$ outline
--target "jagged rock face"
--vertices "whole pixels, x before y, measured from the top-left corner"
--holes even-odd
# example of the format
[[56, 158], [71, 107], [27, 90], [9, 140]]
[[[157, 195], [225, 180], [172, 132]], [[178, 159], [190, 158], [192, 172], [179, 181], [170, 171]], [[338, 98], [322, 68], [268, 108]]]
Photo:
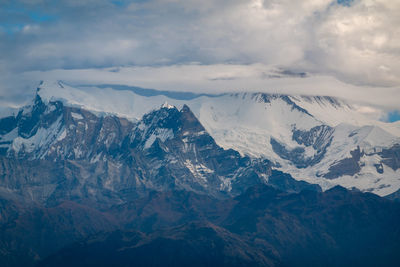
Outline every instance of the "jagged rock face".
[[[7, 150], [7, 156], [12, 157], [30, 159], [47, 159], [55, 161], [69, 159], [91, 159], [100, 153], [111, 154], [113, 150], [118, 146], [122, 139], [133, 126], [133, 124], [125, 119], [121, 119], [114, 116], [99, 117], [83, 109], [64, 106], [62, 102], [58, 101], [50, 102], [46, 105], [38, 95], [33, 106], [26, 107], [14, 118], [15, 122], [14, 128], [9, 124], [1, 130], [8, 133], [2, 135], [2, 139], [11, 139], [12, 143]], [[14, 130], [18, 133], [16, 136], [9, 136]], [[11, 122], [12, 118], [5, 118]]]
[[[251, 149], [260, 149], [264, 146], [270, 151], [268, 156], [251, 156], [228, 149], [222, 149], [220, 134], [210, 135], [200, 122], [188, 107], [184, 105], [182, 110], [167, 105], [147, 113], [137, 122], [110, 115], [97, 115], [84, 109], [66, 105], [60, 101], [42, 100], [39, 93], [31, 106], [24, 107], [17, 115], [0, 119], [0, 154], [9, 158], [47, 160], [52, 162], [73, 161], [75, 165], [69, 164], [65, 172], [71, 184], [85, 183], [79, 187], [88, 195], [97, 191], [97, 184], [107, 191], [107, 195], [122, 191], [128, 196], [133, 196], [147, 188], [160, 189], [184, 188], [213, 194], [240, 193], [243, 188], [255, 183], [268, 180], [270, 165], [268, 158], [282, 171], [289, 172], [298, 179], [320, 184], [325, 190], [333, 184], [345, 183], [349, 187], [353, 186], [365, 191], [370, 191], [384, 195], [393, 192], [398, 185], [398, 179], [392, 179], [398, 169], [398, 145], [375, 147], [378, 137], [387, 134], [378, 127], [329, 126], [315, 119], [312, 114], [299, 105], [305, 101], [317, 102], [324, 106], [328, 103], [336, 108], [343, 108], [342, 103], [328, 97], [308, 99], [304, 96], [300, 102], [291, 96], [259, 94], [233, 94], [232, 98], [245, 98], [247, 102], [246, 110], [237, 110], [237, 114], [224, 114], [224, 109], [210, 107], [210, 114], [203, 114], [203, 120], [209, 116], [219, 118], [230, 119], [230, 116], [248, 117], [253, 114], [252, 109], [259, 105], [279, 110], [284, 107], [292, 116], [288, 132], [280, 134], [261, 136], [262, 132], [253, 134], [243, 131], [247, 126], [238, 129], [238, 135], [233, 136], [240, 148], [251, 146], [250, 140], [255, 142]], [[359, 157], [352, 157], [357, 149], [361, 150]], [[229, 130], [227, 130], [227, 141], [232, 142]], [[268, 119], [264, 121], [274, 124], [273, 120]], [[214, 137], [220, 141], [217, 145]], [[394, 137], [390, 136], [385, 139], [389, 140]], [[296, 124], [297, 119], [302, 123]], [[242, 144], [241, 138], [246, 139]]]
[[338, 161], [334, 163], [329, 167], [328, 172], [323, 175], [324, 178], [331, 179], [335, 179], [345, 175], [353, 176], [360, 172], [362, 167], [364, 167], [365, 163], [361, 162], [361, 158], [365, 156], [378, 156], [381, 158], [372, 166], [374, 166], [377, 174], [383, 174], [385, 171], [384, 165], [395, 171], [400, 168], [400, 145], [396, 144], [388, 148], [384, 148], [380, 151], [370, 152], [366, 152], [357, 146], [354, 150], [350, 151], [350, 157], [345, 158]]
[[264, 159], [251, 159], [231, 149], [225, 150], [216, 144], [189, 108], [185, 106], [180, 110], [172, 106], [164, 106], [145, 115], [142, 120], [136, 123], [114, 116], [98, 116], [83, 109], [65, 106], [59, 101], [44, 103], [38, 95], [32, 106], [24, 107], [16, 116], [3, 119], [0, 123], [2, 153], [0, 169], [2, 174], [1, 187], [5, 190], [12, 190], [23, 198], [30, 198], [48, 205], [56, 205], [64, 200], [77, 200], [101, 206], [109, 206], [142, 196], [149, 190], [166, 190], [181, 189], [218, 196], [237, 195], [250, 186], [260, 183], [267, 183], [271, 172], [271, 163]]
[[351, 157], [343, 159], [340, 161], [330, 166], [329, 171], [329, 172], [324, 175], [324, 177], [330, 179], [337, 178], [343, 175], [353, 175], [359, 172], [361, 168], [360, 165], [360, 159], [364, 154], [365, 153], [361, 151], [359, 147], [358, 148], [350, 152], [351, 156]]
[[[121, 138], [128, 147], [132, 143], [131, 149], [146, 150], [156, 143], [157, 136], [163, 144], [177, 134], [173, 124], [167, 125], [153, 123], [155, 129], [134, 129], [141, 123], [143, 127], [150, 123], [152, 111], [158, 110], [162, 103], [169, 103], [181, 108], [186, 104], [219, 146], [225, 149], [232, 149], [252, 158], [264, 158], [269, 160], [281, 171], [289, 173], [298, 180], [320, 184], [325, 190], [337, 185], [375, 193], [384, 196], [394, 192], [400, 188], [399, 170], [396, 166], [396, 147], [400, 142], [400, 130], [396, 124], [383, 123], [360, 113], [359, 105], [343, 100], [330, 97], [251, 93], [209, 95], [183, 94], [112, 85], [94, 86], [89, 90], [70, 86], [60, 81], [45, 81], [40, 87], [38, 94], [45, 103], [46, 109], [56, 99], [61, 99], [65, 105], [62, 109], [75, 109], [74, 114], [66, 117], [72, 125], [65, 126], [65, 144], [54, 146], [53, 159], [59, 152], [61, 159], [67, 157], [72, 160], [88, 158], [102, 160], [106, 154], [99, 155], [99, 151], [107, 150], [107, 158], [121, 156]], [[10, 132], [17, 124], [17, 115], [0, 120], [0, 153], [6, 154], [10, 144], [18, 136], [18, 132]], [[129, 118], [131, 124], [120, 139], [118, 131], [106, 133], [100, 138], [98, 130], [103, 119], [123, 123], [122, 119], [105, 114], [117, 114], [121, 117]], [[32, 152], [31, 141], [39, 142], [38, 133], [27, 139], [21, 138], [19, 142], [14, 142], [15, 150]], [[342, 169], [334, 167], [340, 162], [353, 157], [350, 153], [359, 147], [363, 156], [351, 167]], [[68, 130], [72, 136], [86, 135], [74, 145], [68, 139]], [[87, 110], [95, 112], [93, 121], [83, 115], [84, 110], [78, 109], [77, 105]], [[40, 140], [60, 139], [64, 141], [61, 129], [56, 138], [49, 136]], [[39, 104], [38, 106], [33, 113], [44, 113]], [[81, 148], [83, 142], [90, 144], [90, 148]], [[46, 132], [39, 127], [38, 131], [42, 137]], [[33, 103], [31, 109], [26, 109], [25, 115], [32, 112]], [[103, 145], [106, 137], [111, 144]], [[166, 114], [171, 117], [174, 111], [170, 110]], [[28, 127], [24, 132], [26, 138], [29, 134]], [[133, 140], [125, 140], [128, 134]], [[113, 106], [109, 100], [118, 104]], [[117, 126], [111, 128], [118, 129], [122, 126]]]
[[301, 145], [303, 144], [308, 147], [311, 146], [318, 151], [318, 154], [325, 153], [327, 148], [330, 144], [332, 140], [332, 135], [333, 131], [334, 131], [332, 127], [325, 125], [322, 125], [311, 128], [309, 131], [296, 130], [295, 128], [293, 131], [293, 138], [297, 143]]
[[383, 149], [382, 152], [378, 153], [382, 158], [382, 162], [394, 170], [396, 170], [400, 168], [400, 144], [396, 144], [391, 147], [386, 149]]
[[[310, 166], [313, 166], [321, 161], [326, 153], [327, 149], [330, 145], [333, 139], [332, 135], [334, 131], [332, 127], [325, 125], [321, 125], [312, 128], [308, 131], [293, 129], [292, 139], [297, 142], [298, 145], [302, 145], [305, 147], [299, 146], [292, 149], [286, 148], [284, 144], [283, 144], [271, 137], [270, 141], [273, 151], [283, 159], [287, 160], [291, 162], [298, 168], [306, 168]], [[309, 148], [313, 148], [314, 152], [312, 156], [308, 155], [304, 147]]]
[[[290, 106], [292, 110], [296, 110], [307, 115], [312, 116], [308, 111], [303, 108], [299, 106], [294, 102], [292, 101], [288, 95], [273, 94], [259, 93], [252, 93], [250, 97], [254, 99], [260, 103], [272, 103], [270, 102], [276, 99], [279, 99], [283, 101]], [[232, 95], [237, 97], [240, 95], [238, 94], [234, 94]]]
[[[124, 143], [123, 147], [128, 147], [127, 151], [128, 155], [126, 159], [131, 164], [139, 164], [145, 162], [149, 165], [140, 169], [148, 170], [147, 175], [153, 186], [157, 189], [165, 188], [174, 189], [187, 189], [199, 192], [215, 194], [229, 192], [237, 194], [244, 188], [257, 183], [266, 181], [266, 177], [270, 174], [270, 161], [262, 160], [256, 161], [247, 157], [243, 157], [237, 152], [233, 150], [225, 150], [218, 146], [186, 105], [180, 111], [173, 107], [165, 107], [144, 116], [143, 120], [135, 127], [129, 137], [129, 144]], [[137, 157], [140, 150], [140, 158]]]

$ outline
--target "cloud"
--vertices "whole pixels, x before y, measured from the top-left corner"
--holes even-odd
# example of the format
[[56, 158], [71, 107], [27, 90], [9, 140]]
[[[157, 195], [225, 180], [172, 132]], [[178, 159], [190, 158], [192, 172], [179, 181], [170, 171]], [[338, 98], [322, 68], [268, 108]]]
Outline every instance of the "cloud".
[[[355, 85], [348, 90], [363, 91], [371, 100], [376, 95], [382, 100], [381, 94], [397, 92], [400, 81], [400, 2], [389, 0], [359, 0], [349, 1], [315, 0], [296, 1], [290, 0], [151, 0], [147, 1], [71, 0], [52, 1], [48, 0], [3, 0], [0, 9], [0, 72], [19, 73], [35, 71], [48, 71], [54, 69], [82, 69], [127, 66], [147, 66], [157, 73], [153, 79], [162, 81], [157, 66], [169, 66], [168, 71], [182, 71], [179, 66], [184, 65], [194, 69], [193, 61], [203, 65], [209, 65], [209, 69], [232, 66], [264, 66], [295, 72], [306, 72], [313, 75], [328, 76], [333, 80]], [[249, 79], [239, 84], [234, 83], [243, 70], [239, 68], [234, 78], [222, 75], [213, 82], [223, 87], [231, 86], [232, 91], [239, 86], [247, 91], [256, 86], [269, 86], [265, 83], [258, 84]], [[192, 84], [202, 79], [192, 73], [187, 77], [180, 75], [183, 84], [190, 79]], [[333, 86], [330, 90], [309, 90], [313, 93], [340, 95]], [[351, 96], [352, 92], [343, 92], [343, 96]], [[196, 88], [203, 89], [207, 86], [199, 84]], [[287, 87], [294, 87], [288, 82]]]
[[327, 72], [332, 71], [341, 78], [363, 84], [375, 84], [388, 85], [399, 84], [400, 48], [400, 33], [399, 29], [400, 21], [400, 2], [387, 0], [378, 0], [374, 1], [356, 1], [349, 7], [337, 5], [331, 7], [324, 18], [320, 20], [321, 23], [315, 32], [315, 46], [310, 61], [313, 65], [315, 70], [318, 66], [323, 66], [323, 71]]
[[[168, 91], [175, 91], [216, 94], [230, 92], [240, 92], [244, 91], [304, 95], [321, 95], [332, 96], [349, 100], [353, 103], [359, 103], [360, 112], [367, 113], [377, 110], [387, 110], [400, 109], [400, 87], [357, 86], [345, 83], [331, 76], [289, 72], [275, 67], [258, 63], [249, 65], [235, 64], [222, 64], [202, 65], [198, 64], [161, 66], [153, 67], [145, 66], [109, 68], [58, 70], [26, 72], [18, 76], [20, 92], [27, 89], [30, 85], [39, 83], [40, 79], [49, 80], [61, 80], [69, 84], [77, 86], [86, 85], [124, 85]], [[20, 95], [15, 85], [12, 94]], [[10, 80], [16, 79], [16, 77], [11, 77], [3, 83], [8, 85]], [[31, 86], [31, 96], [34, 92], [34, 87]]]

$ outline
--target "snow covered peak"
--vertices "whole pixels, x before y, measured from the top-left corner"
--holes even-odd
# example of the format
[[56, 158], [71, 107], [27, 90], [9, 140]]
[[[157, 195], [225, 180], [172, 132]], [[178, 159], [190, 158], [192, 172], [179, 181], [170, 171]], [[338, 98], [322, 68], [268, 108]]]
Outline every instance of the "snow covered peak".
[[194, 95], [189, 99], [175, 98], [173, 93], [155, 94], [146, 94], [144, 89], [138, 91], [128, 89], [130, 87], [97, 86], [73, 87], [62, 81], [53, 81], [49, 80], [44, 82], [40, 85], [38, 93], [44, 102], [59, 100], [63, 101], [67, 105], [81, 107], [96, 113], [100, 113], [112, 114], [134, 120], [138, 120], [146, 113], [152, 110], [157, 109], [167, 103], [168, 105], [175, 106], [179, 109], [186, 103], [196, 115], [200, 115], [199, 111], [204, 104], [220, 102], [223, 106], [225, 102], [234, 102], [240, 105], [248, 105], [245, 103], [252, 103], [261, 104], [265, 106], [271, 105], [275, 102], [279, 102], [290, 107], [291, 111], [298, 111], [309, 115], [331, 126], [335, 126], [344, 122], [361, 126], [371, 124], [371, 119], [367, 117], [355, 107], [343, 100], [331, 97], [323, 96], [294, 96], [274, 94], [258, 93], [242, 93], [215, 95]]
[[42, 99], [42, 100], [47, 102], [51, 101], [60, 100], [67, 100], [73, 98], [73, 90], [69, 90], [69, 88], [65, 88], [66, 84], [65, 86], [62, 81], [55, 81], [47, 80], [45, 81], [41, 81], [37, 89], [37, 95], [39, 95]]
[[[89, 86], [75, 87], [61, 81], [45, 81], [40, 85], [37, 95], [47, 107], [56, 100], [62, 101], [65, 106], [87, 110], [99, 116], [110, 114], [136, 122], [140, 121], [137, 127], [145, 148], [150, 148], [157, 138], [164, 141], [175, 136], [174, 119], [163, 121], [163, 117], [187, 111], [188, 121], [195, 116], [207, 132], [215, 139], [216, 143], [226, 149], [233, 149], [244, 155], [256, 158], [263, 158], [272, 161], [276, 167], [291, 174], [296, 178], [319, 184], [326, 189], [338, 184], [348, 187], [356, 187], [365, 191], [371, 191], [382, 195], [391, 193], [400, 188], [399, 171], [396, 164], [397, 146], [400, 142], [400, 123], [387, 123], [376, 120], [370, 116], [366, 116], [364, 111], [374, 109], [327, 96], [310, 96], [255, 93], [240, 93], [216, 95], [193, 95], [189, 98], [175, 97], [175, 93], [145, 93], [146, 89], [134, 90], [128, 87], [98, 86]], [[23, 112], [28, 113], [32, 111], [34, 104], [25, 108]], [[83, 125], [86, 121], [74, 118]]]
[[[137, 121], [147, 112], [155, 108], [154, 103], [151, 105], [146, 101], [136, 98], [132, 92], [126, 91], [118, 91], [108, 88], [86, 87], [83, 89], [71, 86], [61, 81], [44, 81], [37, 94], [46, 102], [60, 100], [67, 106], [78, 107], [91, 111], [98, 115], [109, 114], [115, 115], [121, 117], [127, 118], [133, 121]], [[159, 108], [162, 102], [157, 99], [155, 102]]]
[[163, 108], [172, 109], [176, 107], [167, 103], [169, 102], [165, 101], [162, 105], [161, 108]]

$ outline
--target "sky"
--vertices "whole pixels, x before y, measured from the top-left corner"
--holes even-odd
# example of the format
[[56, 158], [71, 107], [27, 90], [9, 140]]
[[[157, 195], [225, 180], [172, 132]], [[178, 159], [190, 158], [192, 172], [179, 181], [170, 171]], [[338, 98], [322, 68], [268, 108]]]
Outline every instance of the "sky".
[[242, 0], [136, 0], [0, 0], [0, 100], [21, 100], [34, 87], [33, 83], [45, 78], [67, 79], [84, 84], [85, 74], [90, 73], [87, 82], [94, 83], [98, 80], [116, 83], [121, 80], [125, 83], [164, 90], [179, 90], [201, 92], [214, 92], [243, 90], [328, 95], [363, 101], [384, 107], [394, 115], [400, 107], [400, 52], [400, 1], [390, 0]]

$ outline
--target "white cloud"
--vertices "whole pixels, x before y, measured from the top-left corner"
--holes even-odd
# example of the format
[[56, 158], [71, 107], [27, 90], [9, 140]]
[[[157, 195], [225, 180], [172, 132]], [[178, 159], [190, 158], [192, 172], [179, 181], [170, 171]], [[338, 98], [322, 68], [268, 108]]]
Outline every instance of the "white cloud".
[[[84, 84], [88, 85], [111, 84], [136, 86], [161, 90], [174, 91], [213, 93], [219, 93], [245, 91], [305, 95], [324, 95], [337, 97], [350, 100], [356, 103], [360, 103], [360, 111], [365, 113], [372, 112], [382, 116], [375, 111], [385, 109], [400, 109], [400, 87], [357, 86], [345, 83], [331, 76], [317, 75], [311, 75], [304, 77], [294, 74], [285, 72], [275, 67], [257, 63], [249, 65], [222, 64], [208, 65], [191, 64], [187, 65], [175, 65], [155, 67], [130, 67], [98, 69], [66, 70], [56, 70], [41, 72], [34, 72], [24, 73], [23, 80], [37, 83], [40, 79], [61, 80], [75, 85]], [[363, 103], [369, 104], [367, 108]]]
[[[207, 90], [218, 86], [232, 90], [239, 88], [246, 90], [270, 90], [264, 87], [277, 85], [254, 77], [254, 70], [268, 66], [296, 71], [304, 71], [322, 76], [331, 76], [331, 82], [320, 82], [316, 85], [310, 85], [309, 93], [336, 95], [353, 98], [375, 99], [381, 104], [394, 106], [393, 101], [389, 94], [398, 94], [400, 81], [400, 2], [391, 0], [353, 0], [350, 6], [342, 6], [331, 0], [307, 0], [303, 1], [285, 0], [189, 0], [185, 1], [173, 0], [125, 1], [127, 5], [117, 6], [106, 0], [58, 1], [39, 0], [33, 6], [25, 2], [26, 9], [53, 16], [55, 20], [48, 22], [21, 21], [25, 26], [12, 34], [0, 33], [0, 70], [15, 73], [25, 71], [123, 66], [154, 66], [147, 68], [153, 72], [154, 83], [138, 76], [135, 81], [157, 88], [172, 88]], [[0, 13], [0, 22], [19, 24], [15, 17], [8, 15], [5, 7]], [[293, 82], [280, 79], [279, 87], [294, 88]], [[336, 83], [346, 84], [348, 91], [336, 89]], [[188, 66], [192, 62], [198, 62], [209, 67]], [[201, 74], [185, 73], [189, 70], [198, 70]], [[215, 74], [221, 75], [213, 80], [206, 78]], [[170, 66], [163, 68], [153, 68], [159, 65]], [[170, 74], [176, 82], [168, 81]], [[307, 90], [305, 84], [301, 90]]]
[[321, 67], [323, 71], [327, 72], [331, 71], [337, 74], [341, 78], [359, 83], [370, 84], [393, 85], [400, 84], [400, 32], [399, 28], [400, 22], [400, 1], [382, 0], [373, 1], [367, 0], [365, 1], [355, 1], [351, 8], [337, 5], [331, 7], [324, 17], [320, 20], [321, 24], [315, 29], [315, 36], [316, 50], [320, 52], [321, 57], [313, 59], [315, 65], [314, 68]]

